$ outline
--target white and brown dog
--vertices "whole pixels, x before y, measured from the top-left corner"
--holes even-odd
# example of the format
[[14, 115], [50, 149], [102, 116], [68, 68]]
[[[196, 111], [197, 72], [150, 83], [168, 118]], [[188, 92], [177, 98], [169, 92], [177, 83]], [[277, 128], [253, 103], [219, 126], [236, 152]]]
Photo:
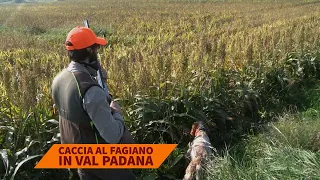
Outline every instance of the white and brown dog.
[[191, 129], [190, 134], [195, 137], [193, 141], [189, 144], [189, 148], [187, 152], [187, 156], [190, 160], [190, 162], [186, 170], [183, 180], [193, 180], [194, 178], [197, 180], [202, 180], [204, 175], [203, 176], [204, 171], [203, 167], [204, 167], [208, 159], [212, 154], [213, 156], [213, 151], [215, 150], [212, 146], [210, 142], [210, 140], [205, 130], [205, 129], [204, 125], [202, 121], [198, 121], [193, 124]]

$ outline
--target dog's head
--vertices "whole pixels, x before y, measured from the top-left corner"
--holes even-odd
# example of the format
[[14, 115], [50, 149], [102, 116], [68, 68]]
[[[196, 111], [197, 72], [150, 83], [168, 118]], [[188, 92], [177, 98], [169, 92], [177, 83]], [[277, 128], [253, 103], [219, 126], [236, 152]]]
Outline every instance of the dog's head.
[[190, 134], [191, 136], [195, 136], [197, 132], [201, 130], [206, 131], [203, 121], [196, 121], [198, 122], [194, 122], [191, 129]]

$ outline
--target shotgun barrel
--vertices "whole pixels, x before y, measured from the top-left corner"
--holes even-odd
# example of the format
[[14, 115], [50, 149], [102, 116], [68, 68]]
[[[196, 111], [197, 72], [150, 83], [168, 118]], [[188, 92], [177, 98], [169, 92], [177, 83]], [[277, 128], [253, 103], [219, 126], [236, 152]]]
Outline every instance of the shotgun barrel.
[[[102, 77], [101, 66], [100, 62], [98, 60], [99, 68], [97, 72], [97, 79], [99, 84], [104, 90], [106, 94], [107, 98], [107, 99], [109, 103], [109, 105], [112, 100], [113, 100], [109, 93], [109, 90], [105, 82]], [[90, 28], [90, 26], [88, 20], [85, 20], [84, 23], [85, 27]]]
[[[98, 60], [99, 68], [97, 74], [97, 79], [99, 84], [104, 90], [106, 94], [107, 98], [109, 105], [113, 99], [109, 93], [108, 87], [107, 86], [105, 82], [102, 77], [101, 66], [100, 62]], [[124, 133], [119, 143], [122, 144], [131, 144], [135, 143], [135, 142], [131, 134], [125, 126], [124, 129], [125, 127]], [[85, 20], [84, 23], [85, 27], [90, 28], [90, 26], [88, 20]]]

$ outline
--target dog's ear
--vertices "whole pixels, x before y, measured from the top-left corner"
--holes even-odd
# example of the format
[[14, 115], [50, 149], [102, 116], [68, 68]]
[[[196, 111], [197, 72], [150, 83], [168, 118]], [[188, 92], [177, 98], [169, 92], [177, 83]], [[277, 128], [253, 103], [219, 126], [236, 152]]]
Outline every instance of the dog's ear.
[[190, 135], [195, 136], [195, 135], [197, 128], [198, 130], [199, 124], [195, 122], [192, 126], [190, 133]]

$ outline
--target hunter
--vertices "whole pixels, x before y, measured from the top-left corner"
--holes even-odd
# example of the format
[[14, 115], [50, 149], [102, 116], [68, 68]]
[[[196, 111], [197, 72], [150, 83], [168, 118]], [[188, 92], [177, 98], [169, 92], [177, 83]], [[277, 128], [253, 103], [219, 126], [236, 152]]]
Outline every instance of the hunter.
[[[106, 40], [97, 36], [90, 28], [77, 26], [68, 33], [65, 44], [70, 62], [67, 68], [63, 69], [54, 79], [52, 85], [52, 96], [57, 110], [59, 114], [59, 127], [62, 144], [106, 144], [129, 143], [133, 143], [133, 139], [125, 128], [122, 112], [120, 105], [114, 101], [108, 102], [105, 92], [99, 85], [96, 79], [99, 67], [98, 56], [98, 48], [107, 44]], [[131, 180], [136, 179], [130, 169], [78, 169], [78, 173], [81, 180]]]

